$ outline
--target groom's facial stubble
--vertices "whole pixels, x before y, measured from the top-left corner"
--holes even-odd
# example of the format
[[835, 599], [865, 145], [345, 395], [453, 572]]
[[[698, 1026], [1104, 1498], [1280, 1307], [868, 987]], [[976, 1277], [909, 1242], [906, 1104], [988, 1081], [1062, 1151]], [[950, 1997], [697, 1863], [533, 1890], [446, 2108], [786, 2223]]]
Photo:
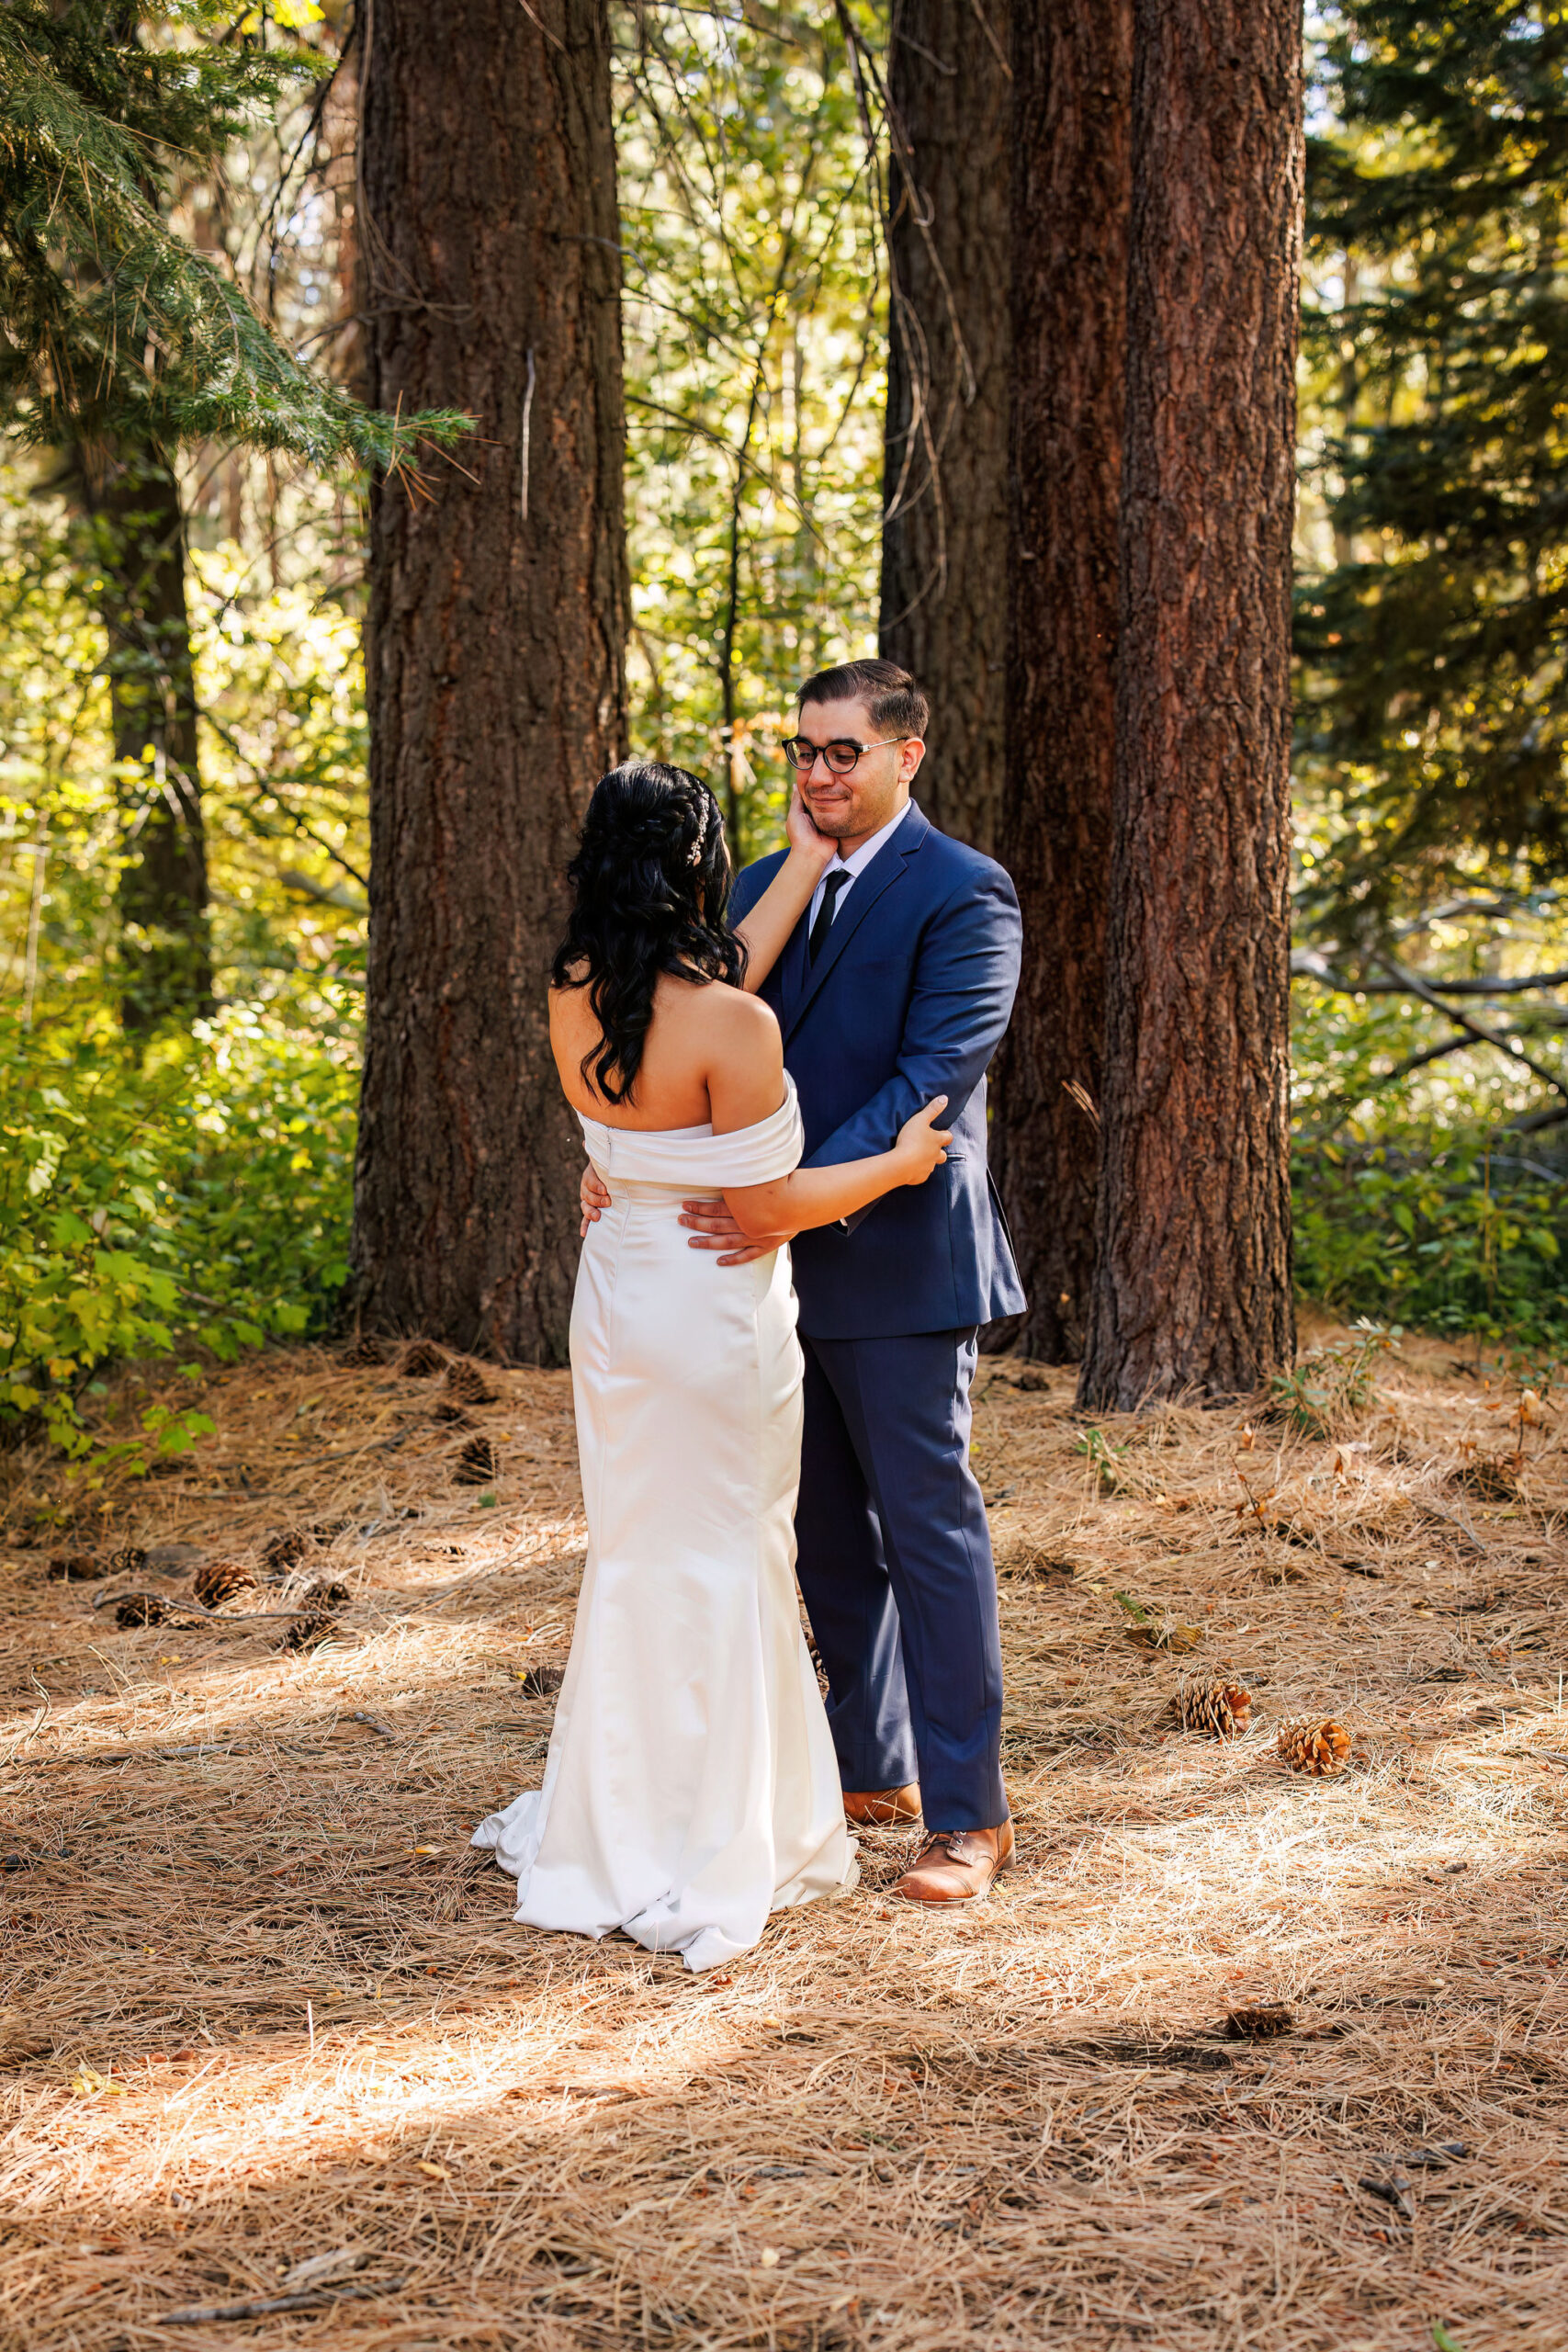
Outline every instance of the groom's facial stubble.
[[797, 731], [802, 738], [820, 747], [845, 740], [870, 745], [848, 776], [834, 775], [820, 760], [798, 780], [802, 799], [819, 831], [840, 842], [840, 854], [847, 854], [891, 821], [908, 798], [909, 786], [925, 752], [919, 738], [894, 744], [879, 741], [885, 731], [876, 726], [867, 703], [855, 699], [803, 705], [798, 714]]

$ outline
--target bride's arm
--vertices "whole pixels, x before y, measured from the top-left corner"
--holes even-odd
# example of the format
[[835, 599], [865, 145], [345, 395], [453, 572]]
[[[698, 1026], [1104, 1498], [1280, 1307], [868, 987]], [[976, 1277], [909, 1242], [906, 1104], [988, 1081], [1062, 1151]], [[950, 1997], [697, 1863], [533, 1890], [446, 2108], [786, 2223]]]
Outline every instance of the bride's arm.
[[952, 1131], [941, 1131], [934, 1125], [947, 1100], [940, 1095], [907, 1122], [890, 1151], [826, 1169], [798, 1170], [772, 1182], [748, 1187], [725, 1187], [723, 1199], [747, 1240], [756, 1242], [837, 1222], [870, 1205], [898, 1186], [922, 1183], [945, 1159]]
[[[952, 1134], [935, 1126], [947, 1097], [940, 1095], [907, 1121], [889, 1150], [829, 1167], [801, 1170], [758, 1185], [724, 1187], [725, 1203], [748, 1240], [776, 1244], [781, 1236], [834, 1223], [867, 1206], [899, 1186], [921, 1183], [942, 1160]], [[733, 996], [715, 1007], [721, 1018], [706, 1075], [715, 1138], [765, 1120], [778, 1110], [784, 1094], [782, 1040], [777, 1023], [768, 1010]]]
[[835, 854], [836, 842], [818, 831], [802, 804], [797, 787], [794, 788], [786, 825], [789, 854], [761, 897], [735, 928], [747, 947], [747, 965], [742, 986], [754, 994], [773, 967], [807, 907], [825, 869]]

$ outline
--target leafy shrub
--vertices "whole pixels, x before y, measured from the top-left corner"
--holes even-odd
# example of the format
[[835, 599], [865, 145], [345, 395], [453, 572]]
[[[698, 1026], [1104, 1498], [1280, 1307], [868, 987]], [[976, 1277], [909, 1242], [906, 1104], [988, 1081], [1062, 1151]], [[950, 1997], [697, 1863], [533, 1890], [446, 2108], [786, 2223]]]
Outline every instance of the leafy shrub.
[[[272, 1337], [298, 1336], [324, 1320], [345, 1277], [355, 1075], [349, 1058], [240, 1014], [140, 1062], [114, 1034], [90, 1025], [28, 1032], [8, 1015], [0, 1024], [0, 1419], [36, 1419], [69, 1453], [91, 1452], [80, 1406], [96, 1374], [110, 1362], [200, 1347], [226, 1361]], [[115, 1453], [184, 1453], [210, 1424], [199, 1413], [153, 1407], [142, 1417], [141, 1436]]]
[[1291, 1372], [1277, 1373], [1269, 1383], [1269, 1400], [1273, 1412], [1312, 1436], [1336, 1435], [1353, 1423], [1372, 1397], [1374, 1368], [1380, 1356], [1389, 1351], [1402, 1334], [1397, 1326], [1391, 1331], [1364, 1318], [1358, 1318], [1359, 1339], [1331, 1341], [1307, 1351]]
[[1492, 1161], [1483, 1136], [1456, 1137], [1420, 1162], [1387, 1145], [1297, 1151], [1295, 1171], [1295, 1267], [1301, 1292], [1344, 1314], [1359, 1312], [1438, 1332], [1467, 1333], [1557, 1352], [1568, 1340], [1568, 1187]]

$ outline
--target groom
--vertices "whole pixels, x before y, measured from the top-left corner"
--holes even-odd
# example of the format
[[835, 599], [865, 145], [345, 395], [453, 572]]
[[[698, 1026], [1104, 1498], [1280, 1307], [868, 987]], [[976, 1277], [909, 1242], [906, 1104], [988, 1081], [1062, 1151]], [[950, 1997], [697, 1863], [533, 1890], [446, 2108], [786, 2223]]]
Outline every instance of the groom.
[[[828, 1703], [850, 1818], [864, 1823], [926, 1819], [927, 1840], [895, 1892], [911, 1901], [954, 1904], [980, 1897], [1012, 1858], [1012, 1834], [998, 1762], [1002, 1689], [996, 1584], [983, 1498], [967, 1459], [977, 1327], [1025, 1306], [1004, 1220], [987, 1167], [987, 1068], [1010, 1018], [1019, 971], [1021, 925], [1012, 882], [998, 865], [933, 829], [908, 795], [924, 751], [929, 706], [911, 677], [891, 662], [866, 659], [818, 673], [801, 690], [797, 733], [785, 746], [809, 818], [839, 844], [807, 912], [761, 992], [778, 1016], [806, 1125], [806, 1167], [833, 1165], [887, 1149], [910, 1114], [942, 1093], [953, 1136], [945, 1165], [837, 1227], [803, 1233], [791, 1243], [806, 1371], [802, 1476], [796, 1517], [799, 1581], [829, 1686]], [[728, 1265], [761, 1255], [786, 1236], [750, 1247], [720, 1202], [687, 1202], [682, 1222]], [[730, 915], [739, 922], [770, 881], [784, 852], [746, 867], [736, 883]]]

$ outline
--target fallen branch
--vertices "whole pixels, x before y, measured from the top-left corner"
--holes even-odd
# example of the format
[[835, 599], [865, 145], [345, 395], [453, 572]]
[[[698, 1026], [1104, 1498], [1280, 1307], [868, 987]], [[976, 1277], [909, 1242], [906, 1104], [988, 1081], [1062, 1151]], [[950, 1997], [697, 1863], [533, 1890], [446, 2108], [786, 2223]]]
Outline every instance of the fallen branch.
[[208, 2305], [192, 2305], [162, 2314], [152, 2324], [163, 2326], [198, 2324], [258, 2317], [282, 2312], [323, 2308], [341, 2300], [365, 2299], [399, 2290], [409, 2283], [402, 2278], [375, 2283], [315, 2289], [288, 2295]]
[[111, 1604], [128, 1600], [155, 1600], [167, 1607], [173, 1615], [190, 1616], [227, 1626], [241, 1626], [267, 1620], [292, 1619], [304, 1613], [304, 1604], [291, 1609], [271, 1611], [254, 1611], [239, 1614], [230, 1614], [209, 1610], [195, 1600], [171, 1600], [164, 1595], [133, 1589], [125, 1591], [103, 1593], [92, 1599], [90, 1605], [95, 1611]]

